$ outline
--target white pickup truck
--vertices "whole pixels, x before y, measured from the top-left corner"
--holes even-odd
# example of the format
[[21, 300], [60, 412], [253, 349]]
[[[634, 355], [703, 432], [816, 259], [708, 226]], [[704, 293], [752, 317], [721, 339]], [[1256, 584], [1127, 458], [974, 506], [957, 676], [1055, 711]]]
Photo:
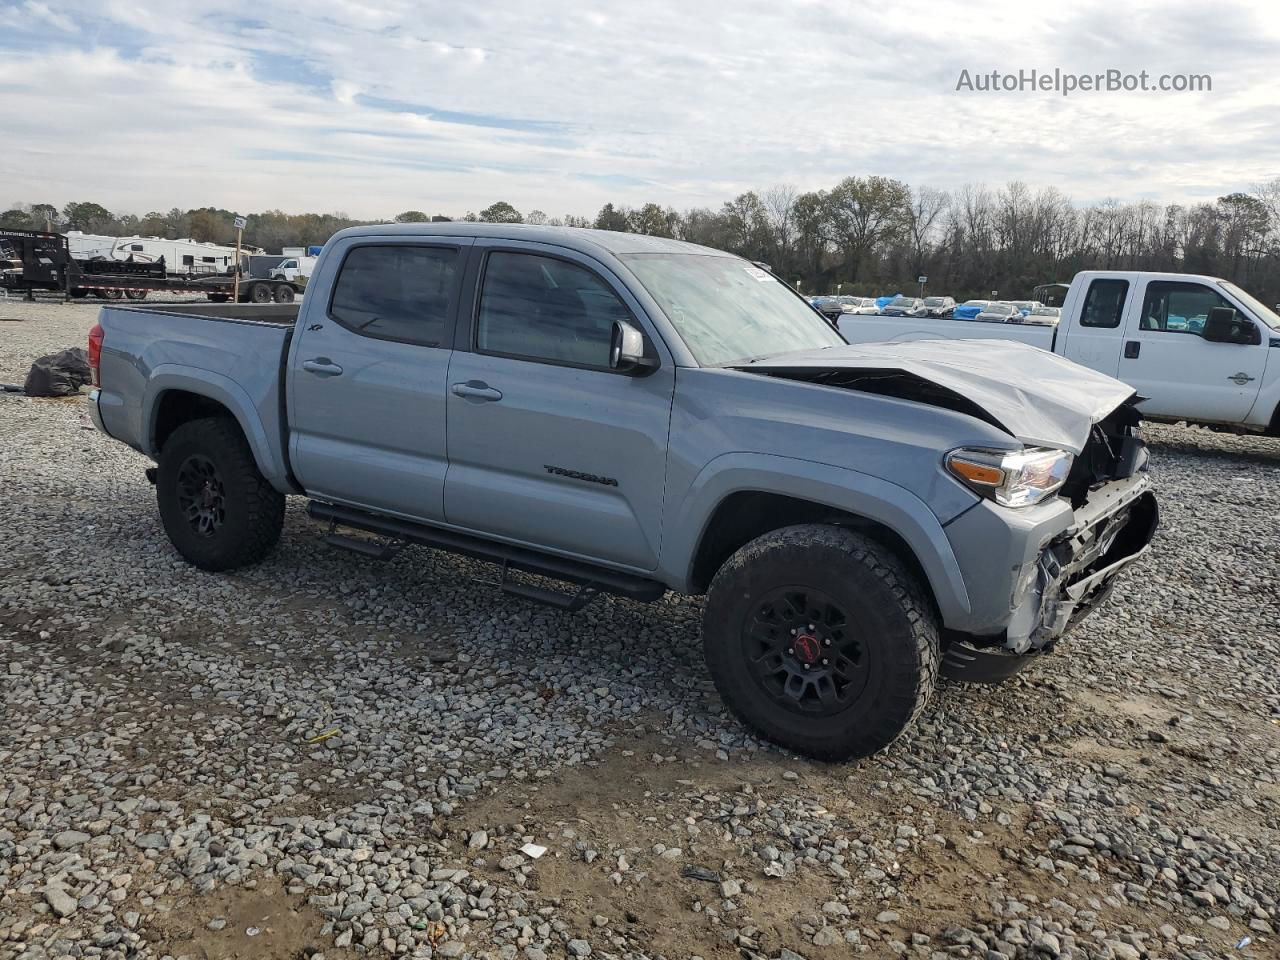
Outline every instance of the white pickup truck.
[[1057, 326], [844, 314], [839, 321], [840, 332], [852, 343], [940, 339], [1015, 339], [1039, 347], [1126, 382], [1145, 398], [1138, 410], [1149, 420], [1193, 422], [1231, 430], [1280, 434], [1280, 315], [1234, 284], [1211, 276], [1169, 273], [1088, 271], [1076, 275], [1065, 298]]

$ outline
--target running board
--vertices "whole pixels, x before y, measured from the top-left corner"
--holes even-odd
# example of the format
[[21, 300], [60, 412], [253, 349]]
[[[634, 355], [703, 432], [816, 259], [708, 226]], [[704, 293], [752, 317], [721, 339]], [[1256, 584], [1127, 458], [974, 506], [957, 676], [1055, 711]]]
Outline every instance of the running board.
[[538, 587], [510, 583], [503, 574], [502, 589], [531, 600], [550, 603], [563, 609], [581, 609], [592, 597], [583, 595], [587, 590], [610, 593], [645, 602], [659, 600], [665, 592], [665, 586], [657, 581], [578, 561], [399, 518], [379, 515], [356, 509], [312, 500], [307, 506], [309, 516], [322, 522], [349, 527], [392, 538], [492, 562], [534, 574], [574, 584], [584, 589], [571, 597]]
[[399, 548], [395, 544], [367, 540], [336, 533], [330, 533], [322, 538], [323, 542], [332, 547], [355, 553], [380, 561], [389, 560], [395, 556]]
[[501, 592], [535, 603], [570, 612], [576, 612], [584, 608], [597, 596], [599, 591], [594, 586], [582, 586], [573, 595], [533, 585], [517, 583], [504, 578], [500, 586]]

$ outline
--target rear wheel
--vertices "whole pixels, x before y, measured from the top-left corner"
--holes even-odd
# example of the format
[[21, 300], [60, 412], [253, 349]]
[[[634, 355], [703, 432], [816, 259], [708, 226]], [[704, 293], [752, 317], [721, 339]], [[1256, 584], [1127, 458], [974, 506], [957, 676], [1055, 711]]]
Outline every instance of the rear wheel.
[[256, 563], [265, 557], [277, 543], [283, 526], [284, 496], [270, 486], [258, 469], [245, 438], [234, 421], [222, 416], [191, 421], [175, 429], [166, 441], [160, 455], [156, 483], [158, 505], [164, 529], [178, 552], [191, 563], [205, 570], [222, 571]]
[[294, 301], [295, 295], [293, 288], [287, 284], [280, 284], [275, 288], [274, 295], [275, 301], [279, 303], [289, 303]]
[[125, 296], [131, 300], [142, 300], [146, 298], [148, 294], [148, 290], [129, 290], [125, 292]]
[[272, 291], [269, 285], [262, 283], [256, 283], [251, 286], [249, 293], [249, 298], [251, 302], [261, 304], [272, 302]]
[[110, 300], [117, 300], [122, 298], [123, 292], [122, 290], [115, 288], [107, 288], [109, 289], [102, 290], [100, 295], [104, 298]]
[[745, 545], [726, 562], [711, 583], [704, 614], [704, 646], [709, 670], [723, 700], [740, 719], [780, 745], [815, 758], [837, 760], [869, 755], [891, 744], [923, 710], [936, 690], [940, 659], [937, 620], [918, 582], [893, 553], [861, 534], [831, 525], [809, 524], [775, 530]]

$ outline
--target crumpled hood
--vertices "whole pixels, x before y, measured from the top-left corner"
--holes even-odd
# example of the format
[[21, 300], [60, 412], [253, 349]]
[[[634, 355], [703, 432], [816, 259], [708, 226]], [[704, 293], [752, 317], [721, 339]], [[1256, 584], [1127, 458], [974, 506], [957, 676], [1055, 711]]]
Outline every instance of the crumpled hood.
[[785, 354], [736, 367], [743, 371], [892, 396], [975, 413], [1029, 445], [1052, 447], [1079, 454], [1089, 439], [1091, 427], [1135, 395], [1134, 389], [1115, 379], [1026, 343], [998, 340], [919, 340], [904, 342], [862, 344]]

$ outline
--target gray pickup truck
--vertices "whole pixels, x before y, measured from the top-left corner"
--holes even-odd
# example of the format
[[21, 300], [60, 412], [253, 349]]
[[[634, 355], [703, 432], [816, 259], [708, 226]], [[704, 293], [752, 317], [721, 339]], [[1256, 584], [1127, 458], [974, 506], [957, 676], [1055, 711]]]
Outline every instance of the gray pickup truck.
[[941, 672], [992, 682], [1048, 650], [1108, 594], [1119, 572], [1146, 550], [1158, 522], [1131, 387], [1049, 353], [1017, 343], [929, 342], [851, 346], [808, 303], [764, 268], [723, 252], [666, 239], [582, 229], [450, 223], [363, 227], [342, 231], [326, 245], [301, 306], [106, 306], [89, 338], [93, 419], [102, 431], [150, 457], [162, 524], [181, 556], [213, 572], [259, 562], [280, 538], [286, 495], [305, 496], [332, 544], [381, 557], [408, 542], [499, 562], [505, 591], [575, 611], [600, 591], [651, 601], [669, 590], [706, 596], [702, 639], [709, 671], [726, 703], [761, 734], [796, 751], [831, 759], [870, 754], [895, 740], [929, 701]]

